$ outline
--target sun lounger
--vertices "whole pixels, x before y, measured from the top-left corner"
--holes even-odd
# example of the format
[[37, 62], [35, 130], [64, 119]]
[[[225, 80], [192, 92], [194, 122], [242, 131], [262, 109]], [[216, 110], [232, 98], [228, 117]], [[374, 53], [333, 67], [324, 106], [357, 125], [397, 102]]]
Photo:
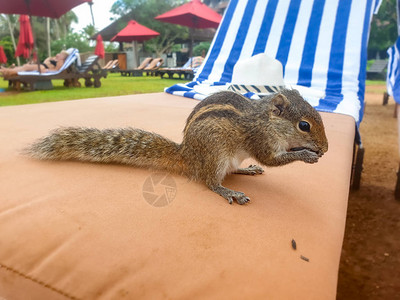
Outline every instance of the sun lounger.
[[95, 86], [93, 87], [97, 88], [101, 86], [101, 81], [100, 81], [102, 77], [106, 78], [108, 73], [101, 69], [100, 64], [99, 66], [98, 61], [99, 57], [96, 55], [90, 55], [85, 61], [82, 65], [77, 67], [76, 76], [77, 79], [81, 78], [85, 79], [85, 86], [88, 87]]
[[4, 75], [4, 80], [9, 80], [9, 86], [11, 86], [18, 90], [21, 88], [21, 84], [26, 86], [32, 90], [36, 89], [38, 82], [46, 86], [46, 89], [51, 89], [52, 87], [51, 81], [53, 78], [58, 76], [71, 67], [76, 62], [80, 52], [76, 49], [73, 48], [69, 49], [70, 54], [65, 61], [63, 65], [59, 70], [54, 71], [50, 71], [43, 73], [38, 72], [40, 71], [32, 71], [18, 72], [18, 75], [9, 77]]
[[142, 70], [145, 71], [148, 76], [155, 76], [157, 70], [163, 65], [164, 61], [162, 58], [155, 58]]
[[111, 61], [107, 61], [109, 62], [105, 65], [104, 65], [103, 69], [108, 69], [111, 64], [113, 64], [114, 60], [109, 60]]
[[[0, 290], [3, 298], [32, 299], [228, 299], [335, 299], [340, 256], [344, 233], [356, 122], [361, 120], [362, 100], [358, 100], [361, 107], [339, 102], [334, 109], [339, 113], [332, 113], [325, 98], [319, 101], [330, 149], [317, 164], [294, 163], [280, 168], [268, 168], [265, 175], [257, 176], [228, 175], [224, 183], [229, 188], [245, 191], [253, 200], [248, 206], [230, 205], [203, 185], [179, 176], [125, 166], [83, 163], [68, 161], [37, 161], [20, 155], [20, 150], [52, 129], [61, 126], [86, 126], [100, 128], [132, 126], [159, 133], [177, 142], [181, 141], [185, 121], [197, 102], [190, 98], [163, 93], [157, 93], [8, 107], [0, 107], [0, 128], [0, 139], [8, 141], [0, 149]], [[191, 84], [205, 83], [205, 71], [211, 71], [210, 59], [214, 56], [214, 64], [221, 73], [209, 72], [210, 78], [219, 84], [224, 68], [232, 68], [215, 52], [218, 47], [224, 56], [237, 50], [227, 46], [217, 38], [225, 30], [237, 30], [241, 26], [249, 26], [248, 31], [241, 28], [240, 32], [258, 32], [264, 37], [268, 28], [257, 30], [253, 26], [261, 26], [260, 17], [271, 25], [275, 16], [282, 21], [299, 11], [299, 20], [312, 20], [317, 17], [337, 19], [341, 30], [335, 34], [341, 36], [347, 33], [364, 57], [371, 14], [376, 2], [355, 1], [349, 14], [356, 17], [349, 23], [363, 29], [357, 34], [343, 25], [347, 19], [333, 10], [338, 1], [325, 0], [324, 15], [316, 6], [311, 19], [305, 15], [310, 1], [302, 1], [302, 8], [294, 7], [285, 12], [294, 1], [269, 1], [270, 5], [277, 4], [278, 13], [259, 6], [266, 2], [231, 0], [205, 63]], [[200, 99], [202, 94], [182, 84], [167, 91]], [[240, 53], [246, 54], [251, 37], [241, 36], [244, 40]], [[324, 26], [320, 37], [329, 38], [329, 27]], [[356, 115], [346, 113], [343, 105], [350, 106]], [[288, 32], [299, 33], [298, 29], [284, 26]], [[343, 100], [348, 101], [347, 91], [343, 89]], [[232, 31], [225, 37], [239, 37]], [[348, 5], [348, 1], [340, 1], [340, 7]], [[298, 42], [295, 54], [301, 53]], [[254, 163], [248, 159], [242, 166]], [[286, 68], [286, 77], [293, 70]], [[293, 43], [298, 41], [295, 33]], [[282, 36], [271, 34], [274, 38]]]
[[195, 57], [191, 58], [181, 67], [171, 68], [162, 68], [158, 69], [156, 73], [162, 78], [166, 75], [171, 79], [176, 75], [181, 79], [192, 80], [195, 74], [203, 62], [204, 58], [200, 56]]
[[144, 62], [137, 68], [132, 70], [121, 70], [120, 72], [122, 76], [142, 76], [144, 72], [148, 75], [154, 76], [156, 70], [157, 70], [161, 67], [163, 63], [163, 59], [161, 58], [157, 58], [149, 60], [148, 59], [150, 58], [146, 58]]
[[376, 79], [383, 80], [386, 78], [386, 70], [388, 62], [387, 59], [376, 59], [367, 71], [367, 78], [373, 80], [373, 79], [378, 80]]
[[144, 70], [148, 70], [146, 71], [153, 70], [157, 69], [161, 67], [163, 63], [163, 59], [161, 58], [156, 58], [152, 60], [151, 61], [151, 62], [142, 69]]
[[101, 84], [100, 79], [107, 76], [107, 72], [101, 69], [98, 63], [98, 56], [94, 55], [90, 56], [83, 64], [79, 65], [75, 63], [79, 54], [77, 49], [73, 49], [71, 53], [67, 58], [63, 66], [59, 70], [40, 73], [38, 71], [18, 72], [18, 75], [4, 79], [9, 81], [9, 85], [19, 88], [21, 84], [32, 90], [36, 89], [38, 83], [42, 83], [44, 82], [51, 85], [52, 89], [51, 80], [59, 79], [64, 80], [64, 86], [80, 86], [79, 79], [84, 78], [86, 87], [92, 86], [100, 88]]
[[110, 60], [102, 69], [110, 72], [114, 72], [118, 69], [119, 63], [118, 59], [114, 59], [116, 60]]
[[143, 61], [137, 68], [130, 70], [121, 70], [120, 72], [122, 76], [142, 76], [143, 74], [143, 69], [145, 69], [150, 63], [153, 59], [152, 57], [148, 57], [143, 60]]
[[138, 70], [142, 70], [148, 66], [150, 64], [153, 59], [152, 57], [149, 57], [145, 58], [141, 64], [137, 67]]

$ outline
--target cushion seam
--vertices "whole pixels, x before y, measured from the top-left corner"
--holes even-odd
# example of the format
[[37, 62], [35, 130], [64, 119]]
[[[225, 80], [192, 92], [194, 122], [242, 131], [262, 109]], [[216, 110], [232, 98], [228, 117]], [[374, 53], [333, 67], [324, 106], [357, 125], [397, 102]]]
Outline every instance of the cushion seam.
[[0, 263], [0, 268], [4, 269], [17, 275], [33, 282], [45, 288], [55, 292], [69, 299], [74, 300], [79, 300], [79, 298], [73, 296], [46, 283], [42, 281], [17, 270], [13, 268]]

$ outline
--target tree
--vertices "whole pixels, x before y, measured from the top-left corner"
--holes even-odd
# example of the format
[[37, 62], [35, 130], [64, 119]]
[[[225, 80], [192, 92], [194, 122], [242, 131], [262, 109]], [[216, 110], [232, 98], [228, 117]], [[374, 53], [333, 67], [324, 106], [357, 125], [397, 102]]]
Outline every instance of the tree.
[[368, 54], [369, 58], [375, 58], [379, 52], [380, 57], [385, 57], [387, 49], [393, 45], [396, 40], [398, 35], [397, 30], [397, 21], [396, 4], [396, 0], [387, 0], [382, 2], [381, 6], [377, 15], [375, 15], [371, 24], [371, 28], [369, 41], [368, 48]]
[[154, 52], [159, 56], [164, 53], [169, 52], [174, 45], [177, 38], [183, 39], [187, 39], [189, 35], [189, 31], [187, 27], [161, 22], [153, 18], [169, 10], [170, 10], [178, 5], [182, 4], [182, 1], [174, 0], [166, 0], [162, 1], [156, 0], [117, 0], [113, 5], [111, 9], [112, 13], [120, 17], [128, 14], [132, 16], [132, 18], [141, 24], [150, 28], [160, 33], [159, 37], [146, 41], [146, 48]]
[[10, 36], [8, 36], [3, 38], [2, 38], [0, 42], [0, 45], [3, 46], [7, 59], [7, 64], [12, 64], [17, 62], [15, 57], [14, 56], [15, 50]]
[[73, 11], [70, 11], [68, 12], [57, 19], [54, 19], [54, 21], [58, 23], [61, 31], [61, 37], [66, 37], [70, 32], [71, 34], [71, 27], [72, 23], [77, 23], [78, 21], [78, 19], [76, 15]]
[[96, 28], [91, 24], [87, 25], [87, 26], [83, 28], [82, 33], [86, 35], [88, 39], [92, 36], [97, 32]]
[[209, 48], [210, 48], [211, 42], [201, 42], [196, 46], [194, 47], [193, 52], [193, 56], [199, 56], [203, 55], [203, 54], [208, 52]]
[[203, 0], [203, 3], [210, 7], [214, 8], [218, 6], [221, 2], [228, 2], [228, 0]]
[[57, 53], [64, 49], [67, 49], [71, 47], [76, 48], [78, 49], [80, 53], [92, 51], [94, 49], [89, 44], [87, 37], [84, 33], [77, 33], [73, 32], [68, 34], [68, 35], [61, 39], [52, 41], [51, 45], [53, 54]]
[[51, 39], [50, 22], [50, 18], [46, 18], [46, 26], [47, 42], [47, 56], [50, 57], [51, 55]]

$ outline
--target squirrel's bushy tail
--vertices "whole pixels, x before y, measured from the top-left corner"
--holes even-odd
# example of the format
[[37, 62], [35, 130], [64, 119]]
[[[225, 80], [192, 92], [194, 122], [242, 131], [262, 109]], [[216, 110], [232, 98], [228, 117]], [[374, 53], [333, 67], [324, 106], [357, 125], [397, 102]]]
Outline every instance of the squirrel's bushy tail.
[[131, 165], [139, 167], [151, 168], [164, 170], [176, 173], [184, 173], [183, 161], [179, 151], [180, 145], [172, 141], [157, 134], [133, 128], [111, 129], [100, 130], [93, 128], [69, 127], [64, 127], [52, 131], [49, 136], [40, 139], [25, 150], [24, 153], [38, 159], [51, 160], [74, 160], [103, 163], [118, 163]]

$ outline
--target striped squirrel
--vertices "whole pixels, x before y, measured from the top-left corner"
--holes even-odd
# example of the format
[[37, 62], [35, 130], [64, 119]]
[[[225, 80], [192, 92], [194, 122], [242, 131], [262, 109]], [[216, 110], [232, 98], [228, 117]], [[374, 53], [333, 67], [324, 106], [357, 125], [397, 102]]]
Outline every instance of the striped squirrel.
[[265, 97], [258, 101], [248, 99], [236, 93], [227, 91], [213, 94], [197, 104], [188, 118], [183, 133], [183, 142], [179, 144], [157, 134], [133, 128], [109, 129], [101, 130], [93, 128], [69, 127], [55, 129], [50, 135], [40, 139], [26, 149], [26, 153], [37, 159], [56, 160], [74, 160], [104, 163], [120, 163], [140, 167], [157, 169], [184, 175], [193, 180], [204, 182], [211, 190], [225, 198], [231, 205], [234, 199], [240, 204], [245, 204], [250, 200], [244, 193], [228, 189], [221, 184], [225, 176], [230, 173], [253, 175], [265, 172], [261, 167], [252, 165], [247, 168], [239, 168], [242, 161], [250, 156], [264, 166], [280, 166], [296, 161], [303, 161], [307, 163], [315, 163], [329, 149], [322, 120], [318, 112], [300, 96], [296, 90], [282, 90], [282, 92]]

